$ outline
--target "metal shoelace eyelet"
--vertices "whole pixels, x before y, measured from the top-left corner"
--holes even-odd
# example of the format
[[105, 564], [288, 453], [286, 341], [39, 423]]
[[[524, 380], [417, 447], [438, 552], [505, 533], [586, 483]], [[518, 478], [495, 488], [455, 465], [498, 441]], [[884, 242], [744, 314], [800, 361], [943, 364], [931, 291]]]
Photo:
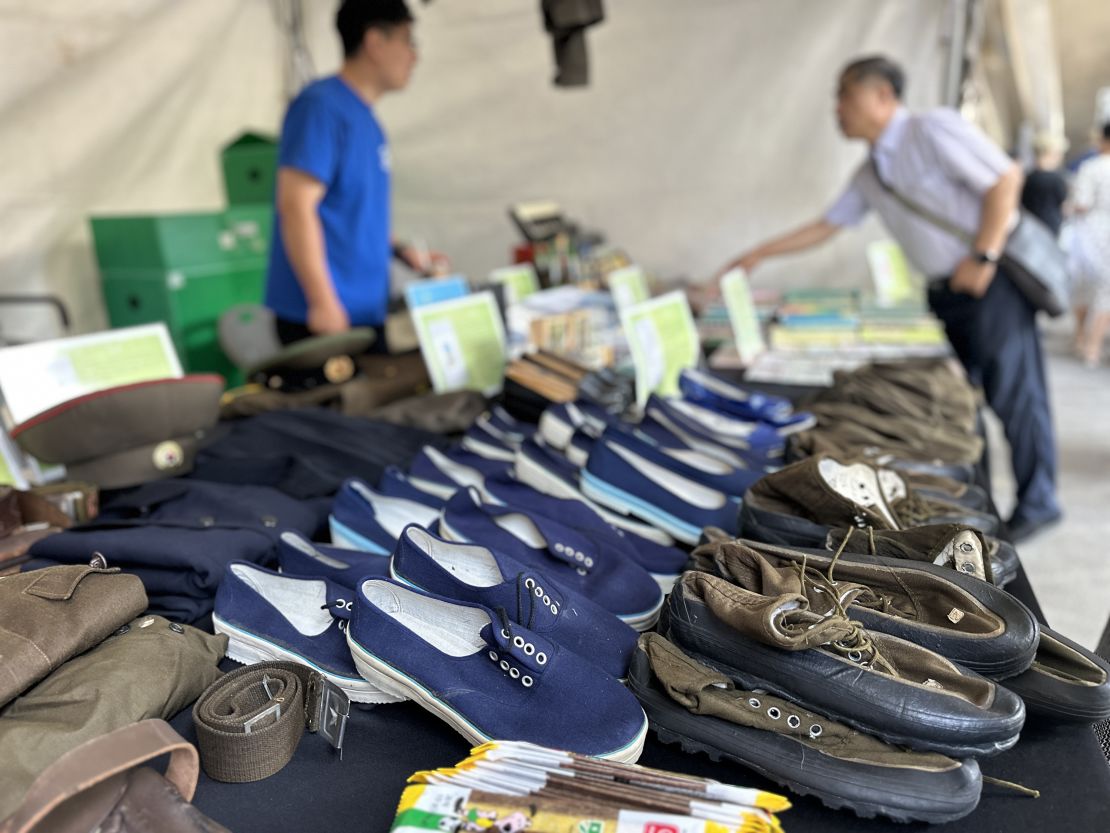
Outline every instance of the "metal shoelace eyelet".
[[515, 636], [512, 641], [514, 646], [518, 648], [523, 648], [525, 642], [523, 638], [519, 636]]
[[554, 604], [550, 604], [550, 609], [553, 615], [558, 615], [559, 611], [558, 607]]
[[591, 568], [594, 564], [594, 560], [590, 557], [586, 557], [584, 563], [587, 568]]
[[587, 575], [587, 571], [585, 569], [581, 568], [577, 568], [576, 573], [581, 576], [585, 576]]
[[559, 553], [563, 553], [567, 549], [565, 545], [561, 543], [555, 543], [553, 549]]
[[504, 671], [508, 671], [510, 667], [509, 663], [505, 660], [501, 660], [499, 664], [501, 669]]
[[526, 643], [523, 648], [525, 654], [529, 656], [534, 655], [535, 651], [535, 646], [531, 643]]
[[818, 737], [823, 733], [823, 729], [820, 725], [816, 724], [812, 724], [809, 728], [809, 735], [812, 740]]
[[780, 719], [781, 715], [781, 711], [776, 707], [772, 706], [767, 709], [767, 714], [772, 720], [776, 720]]
[[508, 672], [511, 678], [516, 679], [520, 677], [520, 672], [516, 667], [511, 667]]
[[576, 552], [574, 555], [574, 559], [579, 562], [583, 562], [585, 559], [584, 553], [580, 552]]
[[761, 706], [761, 701], [756, 698], [749, 698], [748, 703], [751, 708], [758, 710]]
[[548, 606], [550, 606], [551, 602], [550, 596], [545, 594], [542, 599], [543, 603]]
[[799, 717], [796, 715], [790, 715], [787, 719], [787, 725], [791, 728], [795, 729], [799, 728], [801, 722]]
[[544, 652], [538, 652], [536, 655], [536, 660], [538, 664], [542, 666], [546, 664], [548, 658]]
[[543, 592], [541, 588], [537, 586], [538, 587], [535, 587], [533, 592], [537, 598], [541, 598], [543, 594]]
[[849, 651], [848, 656], [849, 660], [853, 662], [860, 662], [862, 658], [862, 653], [857, 650]]
[[503, 638], [508, 639], [509, 639], [511, 635], [508, 630], [507, 630], [503, 628], [501, 630], [501, 634]]
[[493, 661], [499, 661], [499, 654], [495, 651], [490, 650], [488, 654], [489, 658]]
[[526, 687], [531, 687], [534, 681], [532, 677], [528, 675], [521, 676], [521, 683]]
[[525, 587], [530, 590], [535, 587], [536, 583], [532, 578], [527, 578], [525, 581]]

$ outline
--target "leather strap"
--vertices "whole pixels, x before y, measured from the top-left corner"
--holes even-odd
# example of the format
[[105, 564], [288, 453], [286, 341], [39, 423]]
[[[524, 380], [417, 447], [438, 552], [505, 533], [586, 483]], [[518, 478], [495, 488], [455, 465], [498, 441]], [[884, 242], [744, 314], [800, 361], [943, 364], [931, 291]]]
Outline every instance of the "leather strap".
[[316, 731], [316, 707], [320, 689], [319, 676], [309, 667], [295, 663], [274, 661], [254, 664], [227, 674], [215, 682], [203, 693], [194, 706], [193, 715], [203, 769], [208, 776], [218, 781], [240, 783], [262, 780], [281, 770], [292, 757], [305, 730]]
[[0, 826], [0, 833], [28, 833], [63, 803], [98, 784], [168, 752], [172, 754], [165, 775], [186, 801], [191, 801], [199, 775], [198, 751], [161, 719], [150, 719], [129, 725], [88, 741], [65, 754], [38, 776], [27, 792], [19, 809]]

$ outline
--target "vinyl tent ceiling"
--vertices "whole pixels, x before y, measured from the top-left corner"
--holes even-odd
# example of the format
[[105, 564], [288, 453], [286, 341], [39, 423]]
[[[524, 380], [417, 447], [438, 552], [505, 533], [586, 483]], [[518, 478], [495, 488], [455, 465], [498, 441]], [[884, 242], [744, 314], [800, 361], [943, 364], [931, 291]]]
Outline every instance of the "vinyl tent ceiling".
[[[608, 21], [590, 32], [592, 84], [585, 90], [553, 88], [551, 52], [535, 2], [438, 0], [427, 7], [416, 3], [420, 60], [411, 88], [379, 107], [393, 150], [395, 228], [401, 237], [420, 237], [451, 255], [459, 269], [478, 279], [505, 262], [517, 235], [504, 215], [508, 203], [527, 198], [554, 198], [575, 218], [602, 231], [655, 274], [704, 281], [723, 260], [769, 233], [809, 220], [830, 203], [864, 153], [838, 136], [832, 114], [835, 73], [846, 60], [879, 49], [902, 61], [910, 76], [908, 103], [917, 108], [939, 103], [945, 59], [945, 0], [841, 0], [829, 4], [806, 0], [607, 0]], [[51, 292], [67, 301], [80, 331], [105, 325], [86, 218], [93, 213], [205, 210], [223, 203], [217, 156], [221, 144], [245, 128], [276, 132], [283, 110], [287, 40], [278, 26], [274, 0], [37, 0], [0, 2], [0, 293]], [[860, 283], [867, 273], [860, 242], [882, 234], [873, 221], [818, 252], [767, 266], [758, 276], [765, 283]], [[307, 40], [318, 73], [335, 71], [339, 57], [330, 1], [304, 2]], [[9, 339], [43, 337], [55, 326], [48, 315], [2, 311], [0, 330]]]

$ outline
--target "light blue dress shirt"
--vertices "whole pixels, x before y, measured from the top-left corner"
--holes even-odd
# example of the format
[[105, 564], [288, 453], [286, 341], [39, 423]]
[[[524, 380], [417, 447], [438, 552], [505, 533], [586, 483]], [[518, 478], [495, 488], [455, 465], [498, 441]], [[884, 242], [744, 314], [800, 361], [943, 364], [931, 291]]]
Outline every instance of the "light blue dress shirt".
[[[1011, 166], [1012, 160], [977, 128], [951, 109], [937, 109], [916, 115], [900, 107], [871, 151], [883, 181], [915, 203], [975, 235], [979, 228], [983, 196]], [[824, 216], [827, 222], [842, 227], [859, 224], [871, 209], [876, 211], [913, 264], [930, 280], [950, 276], [970, 251], [966, 243], [909, 210], [881, 186], [869, 161], [863, 162], [845, 190]]]

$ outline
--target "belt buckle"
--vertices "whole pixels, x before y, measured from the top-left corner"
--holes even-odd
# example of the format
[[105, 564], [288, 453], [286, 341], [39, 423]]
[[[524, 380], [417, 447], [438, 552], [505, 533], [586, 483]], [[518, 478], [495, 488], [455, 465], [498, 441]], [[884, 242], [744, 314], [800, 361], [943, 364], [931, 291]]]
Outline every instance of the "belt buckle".
[[316, 682], [318, 687], [315, 720], [318, 734], [322, 735], [339, 753], [342, 761], [342, 751], [346, 727], [350, 712], [350, 699], [342, 690], [321, 675]]
[[275, 702], [270, 706], [261, 712], [243, 723], [243, 734], [251, 734], [257, 724], [266, 718], [272, 716], [275, 723], [280, 719], [281, 713], [281, 702]]

